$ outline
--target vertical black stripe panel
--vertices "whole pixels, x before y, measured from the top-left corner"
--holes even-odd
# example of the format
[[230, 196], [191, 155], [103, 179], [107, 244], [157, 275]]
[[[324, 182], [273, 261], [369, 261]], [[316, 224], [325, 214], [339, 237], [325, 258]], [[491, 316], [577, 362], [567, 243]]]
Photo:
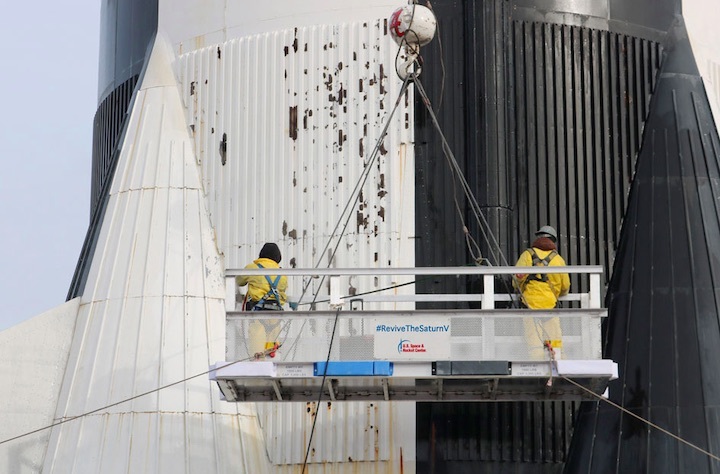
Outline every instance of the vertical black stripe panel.
[[[543, 224], [555, 225], [560, 233], [560, 251], [570, 264], [601, 264], [610, 272], [654, 83], [663, 49], [658, 43], [613, 32], [572, 25], [515, 18], [516, 10], [505, 1], [467, 2], [440, 0], [432, 3], [440, 25], [438, 38], [423, 49], [424, 65], [421, 80], [438, 112], [442, 128], [500, 246], [485, 238], [462, 194], [456, 194], [437, 131], [433, 128], [422, 102], [416, 102], [416, 201], [417, 223], [416, 262], [419, 267], [472, 264], [462, 231], [463, 220], [492, 264], [513, 264], [520, 251], [530, 244], [532, 233]], [[494, 472], [557, 472], [562, 469], [571, 439], [575, 405], [556, 402], [488, 403], [418, 404], [418, 472], [475, 472], [482, 468]], [[463, 291], [455, 280], [418, 284], [418, 292]], [[587, 291], [587, 282], [574, 280], [575, 291]], [[455, 197], [461, 205], [460, 215], [455, 209]], [[466, 291], [478, 291], [469, 281]]]
[[71, 299], [82, 293], [105, 208], [111, 183], [119, 153], [120, 140], [128, 118], [129, 108], [140, 74], [145, 63], [148, 48], [157, 31], [158, 11], [158, 0], [103, 0], [101, 11], [101, 35], [99, 75], [99, 104], [93, 123], [92, 170], [90, 223], [70, 287], [67, 298]]
[[91, 215], [95, 210], [101, 196], [101, 190], [111, 170], [111, 159], [117, 145], [122, 127], [128, 114], [128, 107], [139, 76], [133, 76], [113, 91], [100, 105], [95, 115], [93, 126], [92, 173], [93, 178], [91, 190]]
[[[508, 74], [515, 79], [513, 110], [518, 139], [514, 143], [516, 159], [517, 187], [514, 202], [513, 227], [518, 229], [516, 253], [529, 244], [534, 230], [545, 224], [555, 225], [560, 233], [560, 252], [571, 265], [601, 264], [610, 271], [638, 151], [649, 102], [662, 48], [658, 43], [608, 32], [567, 25], [550, 25], [536, 22], [514, 21], [508, 47], [512, 50]], [[575, 287], [586, 290], [586, 282], [574, 280]]]
[[[618, 362], [619, 378], [610, 385], [610, 399], [630, 412], [714, 455], [720, 452], [720, 374], [716, 368], [720, 357], [720, 204], [720, 140], [683, 25], [679, 22], [670, 36], [667, 54], [653, 94], [621, 233], [614, 271], [608, 291], [609, 311], [605, 356]], [[587, 403], [581, 407], [565, 472], [614, 473], [720, 473], [720, 463], [704, 453], [607, 404]], [[645, 76], [632, 87], [637, 89], [654, 82]]]

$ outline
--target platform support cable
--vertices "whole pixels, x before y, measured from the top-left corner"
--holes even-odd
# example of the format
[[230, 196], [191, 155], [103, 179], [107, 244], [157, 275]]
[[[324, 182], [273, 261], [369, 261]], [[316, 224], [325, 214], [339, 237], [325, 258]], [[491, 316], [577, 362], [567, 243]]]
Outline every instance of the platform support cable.
[[316, 425], [318, 414], [320, 410], [320, 404], [322, 400], [323, 391], [325, 386], [328, 368], [332, 352], [332, 348], [338, 321], [341, 309], [337, 308], [334, 321], [333, 328], [329, 344], [328, 353], [323, 371], [323, 375], [319, 390], [318, 398], [315, 409], [312, 426], [307, 446], [304, 460], [301, 471], [301, 474], [305, 474], [305, 471]]
[[[74, 416], [64, 417], [57, 421], [45, 426], [0, 441], [0, 445], [8, 443], [69, 422], [76, 420], [140, 398], [180, 384], [225, 368], [229, 367], [238, 363], [256, 360], [257, 354], [248, 357], [235, 360], [179, 380], [138, 394]], [[273, 348], [263, 351], [267, 356], [275, 349]]]
[[[399, 106], [411, 83], [409, 75], [404, 81], [397, 97], [393, 108], [388, 116], [378, 139], [370, 155], [363, 165], [363, 170], [337, 222], [322, 251], [314, 267], [318, 269], [330, 245], [344, 218], [344, 223], [342, 229], [337, 237], [337, 241], [328, 260], [327, 268], [329, 268], [333, 261], [353, 214], [349, 211], [354, 208], [360, 198], [362, 189], [368, 179], [374, 163], [378, 156], [387, 133], [393, 117]], [[321, 290], [325, 277], [323, 276], [314, 293], [311, 304], [311, 309], [317, 300], [319, 291]], [[279, 334], [280, 335], [284, 334], [282, 342], [287, 338], [289, 331], [289, 326], [293, 319], [289, 319], [284, 325]], [[298, 300], [298, 304], [300, 304], [312, 281], [311, 277], [304, 286], [301, 294]], [[302, 333], [307, 323], [307, 318], [303, 322], [298, 332], [298, 336]], [[288, 352], [296, 349], [299, 336], [290, 347]]]
[[713, 454], [706, 450], [694, 444], [648, 420], [636, 414], [622, 406], [598, 394], [568, 377], [560, 375], [559, 377], [577, 387], [588, 393], [599, 401], [605, 402], [624, 413], [633, 417], [650, 427], [655, 429], [692, 448], [704, 454], [715, 461], [720, 461], [720, 456]]
[[[449, 165], [453, 184], [453, 196], [455, 207], [462, 224], [467, 246], [471, 256], [478, 265], [484, 260], [481, 253], [479, 257], [475, 256], [471, 244], [473, 242], [479, 252], [479, 248], [470, 234], [457, 200], [456, 185], [456, 178], [460, 182], [471, 211], [485, 240], [488, 244], [491, 253], [497, 262], [506, 266], [510, 265], [491, 227], [483, 214], [479, 204], [472, 191], [443, 132], [428, 96], [418, 76], [413, 74], [413, 81], [420, 96], [430, 116], [431, 120], [441, 139], [443, 153]], [[512, 290], [503, 278], [503, 282], [509, 295], [515, 293], [521, 296], [519, 282], [516, 276], [512, 274], [512, 279], [515, 284]], [[512, 305], [515, 305], [514, 299]]]

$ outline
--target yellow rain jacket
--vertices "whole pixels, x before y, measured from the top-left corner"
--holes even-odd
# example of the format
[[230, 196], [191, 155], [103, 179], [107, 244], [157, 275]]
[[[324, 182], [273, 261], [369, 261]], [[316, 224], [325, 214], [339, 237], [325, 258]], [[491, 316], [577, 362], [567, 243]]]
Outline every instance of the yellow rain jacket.
[[[248, 299], [256, 302], [261, 300], [270, 290], [270, 285], [267, 279], [264, 275], [236, 276], [236, 281], [239, 286], [243, 286], [248, 285]], [[244, 268], [251, 269], [259, 268], [258, 263], [264, 268], [280, 268], [278, 264], [273, 260], [266, 258], [258, 258]], [[280, 297], [280, 304], [283, 305], [286, 303], [287, 277], [281, 276], [277, 285], [277, 291]], [[271, 293], [266, 300], [275, 300]], [[269, 276], [271, 281], [275, 281], [276, 275]]]
[[[513, 280], [513, 286], [520, 289], [522, 293], [522, 298], [528, 308], [535, 309], [547, 309], [554, 308], [557, 303], [558, 297], [566, 295], [569, 291], [570, 287], [570, 281], [568, 273], [556, 273], [552, 274], [547, 274], [547, 281], [539, 281], [535, 279], [528, 279], [528, 274], [517, 274]], [[529, 267], [534, 265], [530, 250], [525, 250], [520, 256], [515, 266]], [[548, 266], [565, 266], [565, 260], [558, 254], [549, 262]], [[533, 250], [541, 260], [550, 254], [553, 250], [542, 250], [533, 246]], [[542, 276], [538, 273], [538, 277]]]

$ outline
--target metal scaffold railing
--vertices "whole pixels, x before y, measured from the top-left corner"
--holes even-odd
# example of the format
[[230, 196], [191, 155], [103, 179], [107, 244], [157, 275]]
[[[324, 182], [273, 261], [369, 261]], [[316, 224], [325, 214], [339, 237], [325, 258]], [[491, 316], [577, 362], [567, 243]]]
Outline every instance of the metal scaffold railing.
[[[601, 320], [608, 312], [600, 306], [600, 282], [602, 266], [537, 267], [501, 267], [398, 268], [380, 269], [275, 269], [227, 271], [227, 362], [218, 362], [210, 378], [217, 381], [226, 400], [313, 400], [322, 379], [331, 400], [379, 399], [390, 400], [503, 400], [578, 399], [589, 395], [553, 376], [573, 376], [595, 393], [602, 393], [617, 371], [615, 363], [601, 358]], [[517, 273], [559, 273], [579, 274], [588, 280], [587, 293], [572, 293], [560, 299], [566, 307], [543, 310], [519, 309], [516, 295], [497, 292], [497, 281]], [[267, 275], [280, 273], [290, 279], [290, 287], [316, 286], [311, 300], [291, 301], [296, 311], [242, 311], [234, 277], [242, 275]], [[416, 294], [413, 284], [422, 278], [457, 278], [462, 276], [482, 280], [482, 290], [474, 294]], [[430, 303], [441, 303], [442, 309], [417, 309]]]

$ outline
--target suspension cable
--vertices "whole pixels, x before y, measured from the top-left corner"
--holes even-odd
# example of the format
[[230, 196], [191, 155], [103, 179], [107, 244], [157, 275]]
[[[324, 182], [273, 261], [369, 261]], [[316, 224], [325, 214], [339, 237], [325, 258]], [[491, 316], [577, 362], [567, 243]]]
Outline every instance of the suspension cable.
[[[0, 445], [58, 426], [68, 422], [76, 420], [108, 409], [122, 404], [160, 391], [169, 388], [210, 373], [233, 365], [241, 362], [245, 362], [257, 358], [255, 356], [245, 358], [236, 360], [194, 375], [185, 378], [121, 400], [81, 414], [61, 419], [55, 422], [37, 429], [6, 439], [0, 441]], [[277, 348], [263, 350], [264, 355], [268, 355]]]

